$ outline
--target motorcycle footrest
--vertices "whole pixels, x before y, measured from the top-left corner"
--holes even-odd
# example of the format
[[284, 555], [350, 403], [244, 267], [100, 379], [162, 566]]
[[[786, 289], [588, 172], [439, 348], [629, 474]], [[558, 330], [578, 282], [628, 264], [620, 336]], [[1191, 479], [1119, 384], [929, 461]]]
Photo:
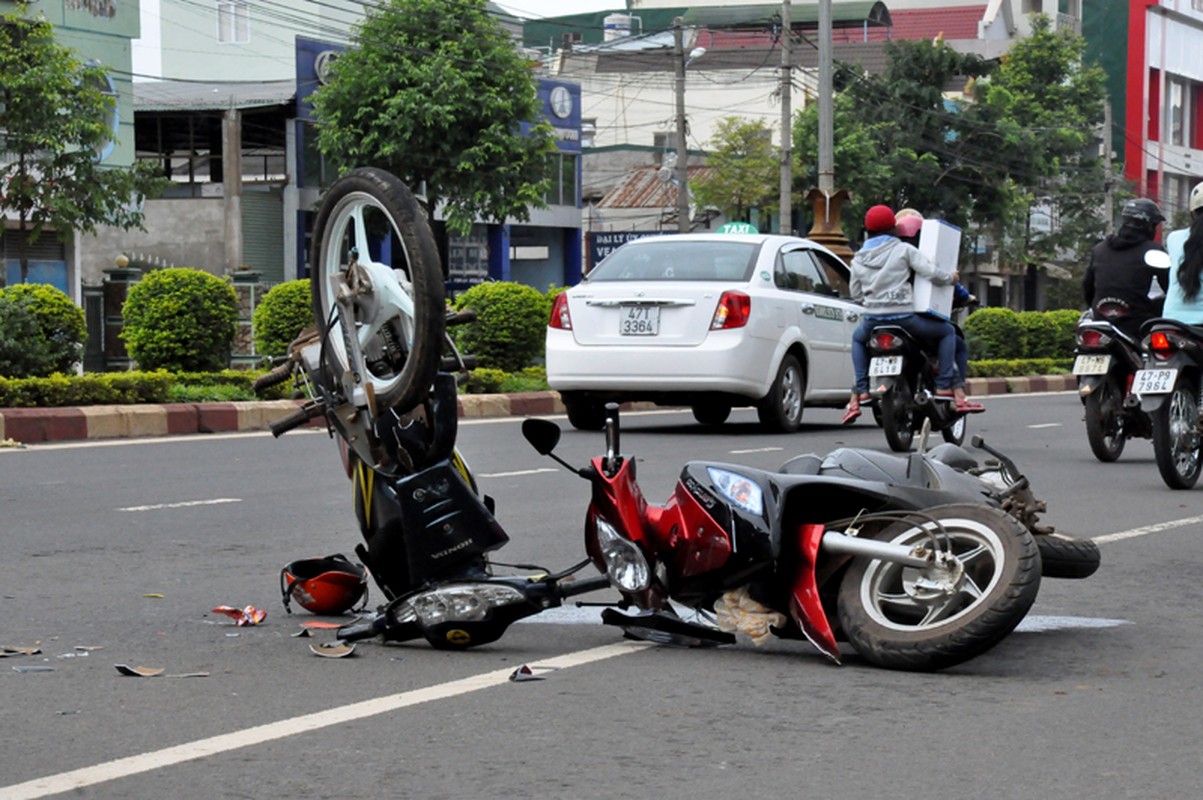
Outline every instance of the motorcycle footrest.
[[683, 620], [672, 614], [662, 611], [643, 611], [628, 615], [611, 607], [602, 611], [602, 623], [622, 628], [627, 637], [637, 640], [691, 647], [708, 647], [736, 643], [736, 638], [733, 634]]

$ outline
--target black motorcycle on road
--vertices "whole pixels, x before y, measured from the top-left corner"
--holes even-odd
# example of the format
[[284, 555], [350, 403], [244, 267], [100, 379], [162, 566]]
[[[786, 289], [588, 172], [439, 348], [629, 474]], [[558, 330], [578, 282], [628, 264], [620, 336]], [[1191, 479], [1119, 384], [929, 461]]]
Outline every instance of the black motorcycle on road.
[[1200, 450], [1203, 443], [1200, 408], [1203, 397], [1203, 328], [1164, 318], [1147, 321], [1142, 327], [1143, 366], [1134, 376], [1128, 407], [1148, 415], [1151, 421], [1155, 459], [1162, 479], [1171, 489], [1190, 489], [1197, 483], [1203, 463]]
[[955, 411], [953, 402], [936, 398], [936, 357], [907, 331], [899, 326], [885, 324], [875, 327], [868, 341], [870, 389], [875, 399], [875, 417], [883, 429], [889, 447], [896, 452], [910, 451], [915, 435], [927, 420], [932, 430], [940, 433], [945, 442], [959, 445], [964, 442], [966, 431], [966, 415]]
[[1140, 343], [1114, 324], [1128, 316], [1128, 308], [1124, 303], [1103, 303], [1095, 310], [1085, 312], [1075, 331], [1076, 346], [1073, 373], [1077, 378], [1079, 394], [1084, 406], [1084, 415], [1087, 438], [1092, 452], [1099, 461], [1107, 463], [1116, 461], [1122, 453], [1128, 438], [1149, 438], [1153, 436], [1151, 419], [1139, 406], [1125, 403], [1135, 376], [1144, 363]]

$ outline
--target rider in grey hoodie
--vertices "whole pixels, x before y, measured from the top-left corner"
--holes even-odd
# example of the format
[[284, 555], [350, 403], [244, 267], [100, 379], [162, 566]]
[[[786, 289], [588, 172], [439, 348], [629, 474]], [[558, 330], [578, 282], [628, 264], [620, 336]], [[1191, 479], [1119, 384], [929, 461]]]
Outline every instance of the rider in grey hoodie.
[[935, 344], [938, 362], [937, 396], [955, 401], [959, 411], [980, 411], [982, 407], [965, 399], [962, 379], [955, 365], [956, 331], [950, 322], [931, 315], [914, 313], [912, 284], [913, 274], [923, 275], [939, 286], [954, 283], [958, 275], [939, 269], [915, 247], [893, 236], [896, 216], [887, 206], [877, 205], [869, 209], [865, 218], [865, 227], [870, 236], [852, 259], [850, 286], [852, 297], [864, 306], [865, 317], [853, 336], [852, 351], [855, 380], [852, 396], [843, 418], [844, 425], [854, 421], [860, 414], [860, 405], [870, 400], [868, 373], [868, 341], [876, 325], [888, 323], [902, 327], [925, 344]]

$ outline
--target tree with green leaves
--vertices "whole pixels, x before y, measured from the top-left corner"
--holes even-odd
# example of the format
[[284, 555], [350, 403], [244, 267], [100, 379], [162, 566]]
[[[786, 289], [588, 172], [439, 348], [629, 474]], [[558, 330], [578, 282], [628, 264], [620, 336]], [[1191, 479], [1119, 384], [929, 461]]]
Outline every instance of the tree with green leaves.
[[[8, 160], [0, 165], [0, 212], [14, 213], [21, 231], [29, 231], [29, 241], [35, 241], [49, 228], [65, 239], [72, 231], [95, 233], [98, 224], [128, 229], [142, 226], [141, 201], [158, 193], [160, 184], [149, 164], [128, 169], [103, 165], [98, 156], [112, 133], [109, 126], [115, 100], [106, 90], [105, 70], [100, 66], [82, 61], [75, 52], [55, 41], [53, 26], [42, 17], [28, 18], [25, 6], [20, 4], [0, 17], [0, 73], [5, 77], [0, 92], [0, 150]], [[27, 281], [29, 268], [25, 235], [17, 237], [21, 282]], [[4, 270], [0, 270], [0, 287], [5, 284]]]
[[775, 214], [780, 201], [776, 183], [780, 171], [779, 158], [772, 142], [772, 131], [764, 121], [730, 116], [718, 121], [712, 136], [706, 160], [707, 173], [691, 182], [690, 188], [698, 205], [717, 208], [731, 220], [746, 221], [750, 210], [757, 209], [764, 215]]
[[352, 33], [352, 46], [334, 61], [328, 83], [313, 94], [319, 149], [340, 167], [375, 166], [390, 171], [415, 188], [424, 187], [428, 212], [441, 202], [448, 227], [463, 234], [477, 217], [498, 222], [509, 216], [526, 222], [531, 207], [545, 207], [544, 196], [550, 185], [549, 157], [556, 150], [550, 125], [540, 119], [542, 110], [529, 60], [486, 8], [486, 0], [388, 0], [380, 5], [368, 5], [365, 18]]

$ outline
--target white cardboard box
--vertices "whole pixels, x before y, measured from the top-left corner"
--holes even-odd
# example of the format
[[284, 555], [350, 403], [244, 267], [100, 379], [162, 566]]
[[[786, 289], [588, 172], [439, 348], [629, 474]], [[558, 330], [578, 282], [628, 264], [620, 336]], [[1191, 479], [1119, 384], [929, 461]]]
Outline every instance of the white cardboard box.
[[[937, 219], [925, 219], [920, 230], [918, 250], [942, 270], [951, 273], [958, 270], [961, 229], [943, 220]], [[917, 312], [935, 313], [946, 318], [951, 318], [954, 293], [954, 284], [937, 285], [921, 275], [915, 274], [913, 286], [914, 308]]]

